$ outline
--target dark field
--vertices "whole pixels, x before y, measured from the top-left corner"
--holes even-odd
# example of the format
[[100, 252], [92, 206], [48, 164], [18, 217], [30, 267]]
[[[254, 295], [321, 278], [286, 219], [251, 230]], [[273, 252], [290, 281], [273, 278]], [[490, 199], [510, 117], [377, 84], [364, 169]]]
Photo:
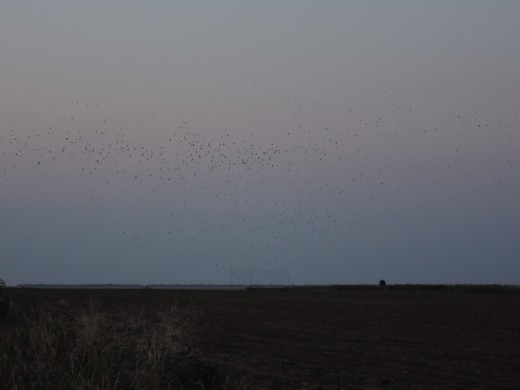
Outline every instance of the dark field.
[[[517, 291], [409, 288], [328, 287], [324, 288], [256, 289], [236, 291], [155, 290], [149, 289], [121, 290], [8, 289], [13, 304], [8, 319], [1, 320], [1, 388], [38, 388], [38, 379], [66, 389], [65, 380], [74, 381], [76, 388], [202, 388], [255, 389], [259, 388], [332, 389], [520, 389], [520, 295]], [[114, 336], [91, 332], [91, 345], [105, 344], [104, 348], [96, 349], [88, 345], [80, 349], [78, 340], [70, 345], [57, 334], [49, 343], [47, 356], [55, 343], [62, 343], [63, 354], [52, 354], [53, 365], [70, 374], [29, 379], [17, 378], [11, 366], [15, 364], [19, 376], [38, 370], [30, 364], [43, 365], [22, 348], [40, 348], [25, 334], [13, 333], [22, 320], [44, 328], [45, 322], [68, 318], [75, 325], [93, 316], [104, 319], [96, 329], [110, 329]], [[134, 358], [132, 350], [145, 344], [147, 357], [153, 349], [156, 359], [145, 364], [128, 364]], [[74, 370], [74, 364], [69, 363], [75, 353], [79, 356], [76, 365], [83, 364], [89, 375]], [[133, 334], [155, 334], [155, 339], [135, 342]], [[26, 347], [10, 345], [14, 337], [23, 337]], [[100, 368], [91, 366], [108, 355], [112, 356]], [[119, 379], [118, 367], [134, 374]], [[168, 337], [175, 341], [167, 344], [159, 337]], [[102, 372], [107, 366], [113, 371], [110, 375]], [[81, 336], [86, 329], [75, 326]], [[173, 320], [175, 327], [167, 327]], [[52, 372], [52, 364], [45, 371]]]

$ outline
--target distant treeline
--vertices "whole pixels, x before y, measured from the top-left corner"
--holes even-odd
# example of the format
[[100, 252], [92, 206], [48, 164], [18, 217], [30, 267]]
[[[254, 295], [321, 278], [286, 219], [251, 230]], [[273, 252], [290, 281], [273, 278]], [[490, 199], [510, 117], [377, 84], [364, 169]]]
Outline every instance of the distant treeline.
[[287, 289], [331, 289], [341, 291], [377, 290], [394, 291], [437, 292], [460, 292], [483, 293], [520, 293], [520, 285], [482, 284], [387, 284], [383, 286], [374, 284], [372, 285], [365, 284], [361, 285], [292, 285], [288, 286], [260, 285], [249, 286], [243, 285], [221, 285], [199, 284], [152, 284], [148, 285], [132, 284], [18, 284], [15, 288], [70, 289], [247, 289], [268, 289], [270, 288], [282, 290]]
[[195, 288], [208, 289], [245, 288], [245, 286], [237, 285], [215, 285], [193, 284], [150, 284], [146, 285], [138, 284], [19, 284], [13, 287], [20, 288], [31, 288], [54, 289], [197, 289]]
[[356, 290], [374, 290], [397, 291], [430, 292], [460, 292], [483, 293], [520, 293], [520, 285], [483, 284], [386, 284], [385, 286], [375, 285], [333, 285], [311, 286], [300, 286], [288, 287], [291, 288], [304, 288], [335, 289], [339, 291]]
[[144, 285], [134, 284], [19, 284], [15, 287], [20, 288], [43, 288], [50, 289], [48, 288], [71, 289], [113, 289], [117, 288], [124, 289], [135, 289], [144, 288]]
[[520, 293], [520, 285], [510, 285], [488, 284], [463, 284], [441, 285], [422, 285], [404, 284], [402, 285], [390, 285], [386, 287], [389, 289], [399, 290], [438, 291], [449, 291], [472, 292], [503, 292], [512, 293], [510, 292]]

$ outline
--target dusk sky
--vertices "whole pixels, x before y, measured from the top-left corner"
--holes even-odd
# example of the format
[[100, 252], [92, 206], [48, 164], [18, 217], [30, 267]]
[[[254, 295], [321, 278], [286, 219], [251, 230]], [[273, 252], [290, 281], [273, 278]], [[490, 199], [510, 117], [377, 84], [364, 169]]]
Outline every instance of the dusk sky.
[[0, 1], [0, 277], [12, 286], [21, 283], [187, 283], [330, 284], [399, 283], [520, 283], [520, 2], [516, 0], [356, 1], [50, 1]]

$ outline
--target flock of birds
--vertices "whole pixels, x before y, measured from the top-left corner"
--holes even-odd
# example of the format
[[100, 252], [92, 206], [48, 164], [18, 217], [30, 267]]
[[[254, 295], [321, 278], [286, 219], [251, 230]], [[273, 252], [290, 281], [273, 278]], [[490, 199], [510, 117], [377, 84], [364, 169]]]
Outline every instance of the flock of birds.
[[[197, 259], [202, 264], [208, 264], [208, 256], [215, 266], [237, 264], [267, 269], [289, 268], [292, 259], [312, 244], [316, 255], [336, 247], [336, 255], [341, 255], [347, 239], [376, 224], [388, 229], [405, 218], [407, 207], [438, 207], [439, 203], [460, 201], [475, 184], [487, 180], [493, 186], [500, 186], [503, 170], [518, 172], [517, 114], [491, 122], [482, 120], [474, 108], [452, 116], [451, 123], [426, 123], [420, 128], [406, 124], [406, 115], [411, 115], [411, 105], [388, 120], [382, 114], [368, 119], [345, 109], [345, 127], [306, 129], [301, 126], [263, 136], [225, 129], [213, 132], [194, 129], [187, 121], [178, 124], [167, 131], [150, 128], [125, 130], [111, 114], [104, 120], [98, 104], [94, 115], [91, 111], [97, 105], [77, 102], [78, 109], [57, 125], [48, 125], [33, 129], [8, 127], [6, 115], [0, 115], [0, 185], [4, 204], [24, 201], [43, 205], [39, 217], [49, 221], [67, 219], [76, 208], [100, 216], [96, 234], [121, 235], [118, 239], [110, 238], [126, 256], [139, 247], [144, 254], [152, 248], [164, 248], [158, 255], [170, 262], [180, 258]], [[497, 145], [502, 152], [499, 159], [483, 165], [479, 155], [498, 136], [503, 138]], [[52, 196], [63, 200], [60, 210], [45, 205], [55, 203]], [[110, 213], [112, 209], [122, 209], [128, 218]], [[429, 142], [438, 146], [439, 151], [431, 153]], [[428, 161], [436, 152], [440, 157], [435, 161]], [[88, 238], [78, 246], [90, 245]]]

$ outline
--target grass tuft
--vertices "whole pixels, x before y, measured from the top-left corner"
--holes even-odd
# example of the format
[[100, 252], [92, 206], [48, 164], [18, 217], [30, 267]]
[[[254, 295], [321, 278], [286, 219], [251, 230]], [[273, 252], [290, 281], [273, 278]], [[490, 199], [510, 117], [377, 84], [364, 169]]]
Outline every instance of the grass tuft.
[[194, 340], [193, 315], [182, 311], [174, 306], [148, 312], [139, 308], [122, 309], [115, 313], [102, 311], [92, 302], [85, 307], [73, 310], [63, 300], [54, 305], [50, 304], [21, 308], [15, 306], [8, 317], [2, 321], [0, 331], [0, 388], [5, 389], [194, 389], [207, 389], [220, 387], [218, 371], [214, 365], [198, 357], [192, 346]]

